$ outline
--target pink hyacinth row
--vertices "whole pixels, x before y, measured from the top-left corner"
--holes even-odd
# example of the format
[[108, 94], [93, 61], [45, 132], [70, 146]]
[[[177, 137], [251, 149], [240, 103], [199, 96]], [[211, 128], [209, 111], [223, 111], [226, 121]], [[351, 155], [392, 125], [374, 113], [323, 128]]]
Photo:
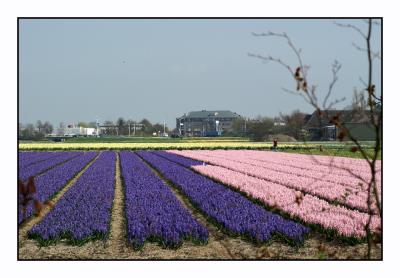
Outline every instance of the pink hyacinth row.
[[[361, 159], [348, 158], [331, 156], [330, 157], [324, 156], [313, 156], [302, 154], [279, 153], [273, 152], [265, 152], [245, 151], [238, 153], [238, 155], [256, 160], [256, 161], [275, 162], [306, 169], [312, 169], [328, 173], [336, 173], [353, 177], [355, 175], [360, 176], [365, 180], [369, 181], [371, 177], [369, 164], [365, 160]], [[381, 162], [379, 159], [376, 163], [377, 175], [376, 173], [375, 179], [381, 181]], [[225, 151], [225, 153], [232, 153], [232, 151]], [[264, 154], [268, 153], [268, 157]]]
[[[290, 167], [278, 164], [273, 164], [273, 166], [267, 166], [268, 168], [244, 162], [238, 162], [240, 159], [240, 153], [232, 155], [230, 159], [228, 157], [222, 158], [215, 155], [213, 151], [175, 151], [175, 153], [215, 165], [220, 166], [245, 174], [285, 186], [291, 189], [299, 190], [317, 197], [325, 199], [329, 201], [334, 201], [340, 204], [366, 212], [368, 211], [367, 200], [367, 191], [360, 187], [357, 188], [357, 184], [351, 184], [355, 181], [352, 178], [347, 176], [337, 177], [333, 180], [329, 181], [304, 175], [305, 170], [296, 168], [288, 169]], [[377, 214], [378, 210], [372, 198], [372, 213]]]
[[[308, 191], [304, 186], [296, 189], [302, 190], [306, 190], [308, 193], [314, 193], [321, 197], [332, 199], [356, 208], [367, 211], [367, 190], [368, 186], [364, 178], [364, 182], [359, 178], [352, 176], [348, 173], [344, 174], [336, 170], [337, 168], [333, 166], [330, 167], [330, 172], [324, 169], [320, 169], [318, 165], [313, 165], [308, 168], [303, 168], [305, 163], [290, 163], [290, 159], [287, 158], [283, 159], [278, 156], [272, 157], [277, 154], [273, 152], [261, 152], [249, 154], [249, 151], [225, 151], [202, 151], [202, 155], [209, 157], [220, 158], [234, 162], [242, 163], [254, 166], [254, 170], [258, 167], [265, 168], [269, 171], [259, 170], [264, 176], [259, 176], [251, 172], [245, 172], [251, 175], [253, 174], [257, 177], [265, 178], [265, 173], [269, 175], [270, 171], [278, 172], [292, 175], [296, 177], [306, 177], [302, 179], [303, 184], [311, 183], [315, 180], [313, 187], [321, 190], [320, 194], [316, 191]], [[381, 196], [381, 183], [379, 178], [376, 183], [376, 187], [379, 197]], [[328, 187], [330, 191], [333, 187], [337, 187], [337, 190], [328, 196], [323, 188]], [[368, 169], [362, 169], [363, 173], [368, 172]], [[258, 159], [255, 159], [254, 156], [262, 156]], [[373, 212], [377, 213], [376, 207]], [[347, 204], [345, 199], [349, 199]], [[222, 164], [215, 163], [217, 166]], [[340, 185], [346, 186], [341, 188]]]
[[[315, 156], [319, 162], [326, 162], [328, 163], [333, 160], [337, 164], [353, 166], [356, 165], [359, 167], [364, 167], [368, 168], [368, 166], [367, 162], [363, 159], [345, 157], [333, 156], [317, 155]], [[304, 160], [304, 158], [308, 159], [309, 155], [308, 154], [288, 153], [277, 152], [267, 151], [270, 155], [274, 155], [282, 157], [286, 157], [291, 159], [295, 159]], [[251, 150], [245, 151], [245, 152], [252, 155], [262, 155], [263, 152]], [[381, 169], [381, 166], [377, 164], [378, 169]]]
[[[287, 159], [278, 158], [256, 159], [252, 157], [248, 157], [248, 154], [244, 154], [243, 152], [235, 153], [234, 154], [228, 151], [214, 151], [216, 152], [209, 151], [205, 151], [203, 155], [219, 158], [228, 159], [228, 160], [238, 162], [256, 166], [278, 171], [289, 174], [292, 174], [300, 176], [309, 177], [330, 182], [341, 184], [359, 189], [367, 189], [367, 185], [365, 182], [369, 180], [365, 175], [365, 169], [360, 178], [355, 177], [348, 173], [344, 173], [333, 168], [329, 169], [321, 169], [325, 166], [314, 165], [308, 166], [311, 168], [305, 168], [304, 163], [294, 163]], [[376, 181], [380, 190], [380, 180]], [[363, 183], [361, 179], [365, 180]], [[343, 177], [347, 177], [344, 180]]]
[[[368, 164], [364, 160], [361, 164], [359, 160], [355, 162], [351, 159], [347, 161], [340, 157], [332, 157], [328, 160], [323, 157], [321, 158], [318, 156], [302, 155], [272, 152], [248, 151], [217, 150], [213, 151], [201, 151], [202, 154], [230, 159], [239, 160], [243, 162], [265, 167], [272, 167], [276, 164], [287, 166], [287, 167], [281, 169], [290, 173], [296, 169], [303, 169], [309, 171], [299, 171], [304, 175], [314, 177], [323, 178], [327, 180], [336, 176], [340, 177], [345, 176], [349, 177], [350, 184], [358, 187], [358, 183], [361, 181], [360, 178], [365, 181], [364, 184], [370, 180], [371, 176]], [[377, 173], [375, 177], [379, 188], [381, 178], [381, 163], [376, 163]], [[329, 174], [329, 177], [323, 177]]]
[[[281, 185], [257, 178], [235, 171], [223, 167], [210, 165], [204, 166], [199, 165], [191, 167], [196, 171], [204, 175], [235, 188], [245, 193], [250, 196], [263, 202], [268, 206], [273, 207], [300, 219], [307, 223], [320, 225], [327, 229], [333, 229], [343, 236], [365, 237], [365, 226], [369, 218], [368, 214], [348, 209], [341, 206], [332, 205], [327, 202], [309, 194], [304, 195], [300, 192]], [[375, 233], [380, 233], [380, 218], [374, 214], [371, 219], [370, 228]]]

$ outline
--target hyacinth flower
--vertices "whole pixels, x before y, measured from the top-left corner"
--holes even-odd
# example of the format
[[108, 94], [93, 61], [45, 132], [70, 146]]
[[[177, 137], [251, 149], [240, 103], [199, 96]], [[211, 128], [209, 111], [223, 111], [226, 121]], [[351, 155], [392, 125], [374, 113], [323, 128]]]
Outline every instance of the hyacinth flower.
[[[186, 157], [206, 162], [212, 165], [220, 166], [240, 173], [269, 181], [296, 190], [309, 194], [330, 202], [334, 202], [352, 209], [358, 210], [362, 212], [368, 212], [368, 204], [367, 206], [368, 193], [365, 182], [360, 185], [360, 180], [354, 177], [350, 177], [348, 173], [345, 175], [341, 172], [330, 169], [329, 172], [325, 172], [320, 169], [316, 170], [309, 170], [302, 168], [308, 161], [300, 161], [296, 162], [300, 167], [295, 167], [292, 165], [285, 165], [287, 154], [282, 154], [283, 158], [278, 154], [267, 152], [263, 154], [252, 154], [251, 156], [245, 151], [239, 151], [235, 152], [227, 151], [169, 151], [172, 153], [178, 154]], [[378, 210], [375, 204], [372, 205], [373, 213], [376, 215]], [[369, 168], [359, 168], [364, 169], [367, 173]], [[254, 158], [263, 159], [262, 162]], [[380, 185], [378, 181], [378, 194]], [[275, 164], [270, 162], [275, 160]], [[263, 160], [270, 159], [267, 161]]]
[[158, 241], [162, 246], [175, 248], [182, 244], [184, 239], [191, 239], [197, 242], [207, 242], [208, 238], [208, 232], [206, 228], [196, 221], [176, 197], [167, 184], [164, 183], [135, 153], [124, 151], [120, 153], [122, 175], [124, 179], [125, 189], [126, 216], [128, 231], [128, 241], [136, 248], [140, 248], [146, 240]]
[[[178, 158], [171, 153], [169, 159], [155, 153], [146, 151], [138, 151], [137, 153], [177, 187], [202, 212], [219, 226], [229, 233], [248, 237], [254, 241], [266, 242], [275, 234], [279, 234], [284, 236], [293, 242], [298, 243], [304, 239], [304, 235], [311, 231], [306, 227], [293, 221], [284, 219], [280, 216], [266, 210], [262, 207], [255, 204], [240, 194], [226, 187], [192, 171], [172, 160]], [[198, 164], [195, 160], [191, 163]], [[186, 160], [187, 163], [191, 162]]]
[[115, 174], [116, 153], [112, 151], [106, 151], [101, 153], [93, 163], [79, 178], [75, 183], [60, 199], [55, 205], [53, 209], [38, 223], [34, 225], [28, 233], [28, 237], [38, 238], [42, 243], [51, 240], [56, 240], [62, 238], [66, 238], [72, 242], [80, 243], [88, 238], [106, 238], [109, 231], [111, 216], [111, 212], [114, 196]]
[[[96, 157], [97, 153], [95, 152], [86, 152], [85, 154], [76, 157], [64, 163], [53, 168], [41, 175], [34, 178], [34, 180], [36, 187], [36, 195], [37, 201], [53, 208], [54, 204], [49, 200], [59, 191], [78, 173], [92, 160]], [[24, 218], [21, 214], [23, 213], [19, 211], [20, 216], [19, 223], [20, 223], [28, 217], [34, 213], [34, 206], [28, 206], [27, 205]]]
[[58, 155], [52, 155], [47, 159], [43, 161], [38, 162], [19, 169], [19, 179], [23, 180], [23, 181], [27, 180], [30, 176], [35, 176], [59, 164], [61, 164], [73, 158], [83, 154], [83, 152], [64, 152]]

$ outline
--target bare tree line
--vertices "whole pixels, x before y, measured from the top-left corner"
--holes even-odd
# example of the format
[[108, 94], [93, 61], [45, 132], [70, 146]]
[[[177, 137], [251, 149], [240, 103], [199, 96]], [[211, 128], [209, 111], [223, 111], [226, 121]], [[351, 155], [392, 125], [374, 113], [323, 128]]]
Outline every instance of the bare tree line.
[[[107, 120], [100, 124], [104, 126], [103, 131], [105, 135], [118, 135], [125, 136], [134, 134], [140, 136], [150, 136], [154, 133], [160, 134], [164, 133], [164, 124], [158, 123], [151, 123], [148, 119], [143, 119], [140, 121], [126, 120], [120, 116], [115, 122]], [[18, 123], [18, 138], [22, 140], [39, 140], [44, 139], [46, 135], [51, 134], [56, 128], [48, 121], [43, 122], [39, 120], [34, 124], [30, 123], [26, 124]], [[71, 124], [67, 125], [63, 122], [59, 123], [58, 128], [74, 127], [97, 128], [97, 122], [90, 122], [80, 121], [76, 124], [72, 125]], [[165, 126], [165, 132], [169, 132], [168, 126]], [[135, 123], [137, 127], [134, 127]]]

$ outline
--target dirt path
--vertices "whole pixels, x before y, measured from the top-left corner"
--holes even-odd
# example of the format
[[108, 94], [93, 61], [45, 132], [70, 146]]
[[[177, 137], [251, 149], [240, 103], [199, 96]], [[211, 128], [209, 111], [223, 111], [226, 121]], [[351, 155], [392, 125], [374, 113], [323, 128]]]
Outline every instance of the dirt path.
[[115, 191], [111, 219], [110, 236], [106, 244], [106, 248], [111, 257], [116, 257], [120, 256], [126, 246], [126, 223], [124, 209], [125, 211], [124, 191], [121, 174], [120, 160], [119, 151], [117, 154], [116, 166]]
[[224, 258], [235, 259], [241, 257], [236, 256], [234, 250], [232, 250], [232, 246], [229, 242], [227, 235], [222, 232], [218, 230], [218, 228], [206, 220], [204, 216], [196, 209], [193, 206], [188, 199], [179, 192], [180, 191], [168, 183], [164, 179], [164, 181], [170, 188], [177, 198], [181, 203], [192, 215], [197, 221], [206, 227], [209, 232], [209, 240], [207, 244], [209, 249], [210, 248], [223, 255]]

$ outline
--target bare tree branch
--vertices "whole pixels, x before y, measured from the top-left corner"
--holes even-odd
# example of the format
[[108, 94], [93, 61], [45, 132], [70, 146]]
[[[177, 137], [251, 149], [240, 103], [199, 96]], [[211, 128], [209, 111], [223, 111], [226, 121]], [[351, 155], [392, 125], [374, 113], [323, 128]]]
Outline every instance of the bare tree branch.
[[330, 102], [330, 104], [326, 107], [324, 107], [325, 110], [329, 110], [333, 108], [336, 105], [345, 101], [346, 99], [344, 96], [343, 98], [337, 99], [334, 100]]
[[378, 97], [374, 94], [376, 93], [371, 93], [371, 97], [375, 100], [379, 102], [382, 102], [382, 98], [380, 97]]
[[292, 75], [294, 75], [294, 73], [293, 71], [288, 64], [284, 62], [279, 58], [275, 58], [271, 56], [265, 56], [257, 54], [249, 53], [248, 52], [248, 56], [257, 58], [265, 61], [269, 61], [277, 63], [281, 65], [287, 69], [291, 74]]
[[[371, 20], [371, 24], [374, 25], [380, 26], [381, 24], [381, 22], [377, 20]], [[364, 19], [363, 21], [368, 24], [369, 24], [369, 19]]]
[[282, 90], [286, 92], [297, 96], [301, 96], [304, 100], [308, 102], [309, 101], [305, 96], [303, 93], [296, 91], [290, 90], [286, 88], [283, 87]]
[[269, 31], [268, 33], [251, 33], [255, 36], [259, 36], [257, 37], [263, 36], [265, 37], [272, 36], [284, 38], [287, 42], [290, 48], [292, 49], [296, 56], [304, 78], [305, 80], [307, 77], [307, 67], [304, 66], [303, 63], [301, 56], [301, 48], [297, 49], [290, 38], [285, 32], [283, 33], [277, 33]]
[[344, 24], [334, 21], [334, 24], [340, 27], [346, 28], [350, 28], [355, 30], [356, 31], [365, 39], [367, 38], [367, 35], [364, 34], [361, 29], [354, 25], [350, 24]]
[[[377, 169], [376, 166], [377, 160], [381, 147], [381, 134], [382, 116], [376, 117], [377, 113], [377, 102], [382, 102], [382, 97], [377, 97], [375, 93], [375, 86], [372, 82], [372, 61], [376, 58], [381, 59], [380, 52], [373, 52], [370, 46], [372, 29], [372, 25], [381, 25], [380, 21], [369, 19], [365, 21], [368, 25], [367, 33], [364, 33], [357, 25], [334, 22], [337, 26], [354, 30], [363, 38], [366, 44], [366, 49], [354, 43], [353, 46], [360, 51], [367, 53], [368, 61], [368, 81], [366, 82], [360, 78], [368, 93], [369, 121], [375, 128], [375, 137], [374, 153], [371, 158], [360, 142], [351, 132], [339, 116], [332, 117], [331, 121], [337, 128], [340, 132], [338, 138], [342, 141], [344, 137], [349, 138], [353, 145], [354, 151], [358, 151], [370, 167], [371, 174], [371, 178], [368, 182], [363, 178], [349, 169], [341, 168], [360, 180], [368, 184], [367, 193], [367, 204], [369, 217], [365, 228], [368, 244], [367, 257], [370, 258], [371, 254], [371, 246], [372, 242], [370, 225], [373, 212], [372, 206], [376, 206], [379, 216], [382, 217], [382, 210], [377, 187], [376, 178]], [[316, 91], [317, 87], [314, 85], [310, 85], [307, 81], [307, 72], [309, 67], [304, 66], [301, 54], [301, 49], [295, 46], [289, 36], [285, 33], [275, 33], [270, 31], [266, 33], [253, 33], [254, 36], [277, 37], [285, 39], [297, 58], [299, 66], [294, 70], [286, 63], [280, 59], [270, 56], [266, 57], [252, 54], [250, 56], [278, 63], [288, 69], [292, 77], [297, 83], [297, 92], [283, 87], [283, 91], [296, 95], [302, 96], [304, 100], [315, 108], [318, 114], [320, 120], [324, 114], [319, 104]], [[336, 60], [332, 66], [332, 79], [322, 104], [322, 108], [326, 109], [328, 100], [332, 95], [334, 87], [338, 80], [338, 76], [341, 66]], [[329, 109], [345, 99], [341, 99], [337, 99], [329, 104]]]
[[[368, 52], [368, 49], [364, 48], [363, 48], [359, 46], [355, 43], [353, 41], [352, 45], [358, 50], [364, 52]], [[371, 50], [372, 59], [378, 58], [376, 59], [381, 59], [381, 57], [380, 52], [372, 52]]]
[[338, 79], [338, 72], [339, 72], [341, 68], [341, 64], [337, 61], [335, 60], [333, 64], [332, 65], [332, 72], [333, 78], [329, 85], [328, 92], [325, 97], [323, 102], [323, 106], [324, 108], [326, 107], [326, 103], [330, 96], [332, 92], [334, 86]]
[[359, 77], [360, 82], [366, 87], [368, 86], [366, 82], [361, 78], [363, 77]]

